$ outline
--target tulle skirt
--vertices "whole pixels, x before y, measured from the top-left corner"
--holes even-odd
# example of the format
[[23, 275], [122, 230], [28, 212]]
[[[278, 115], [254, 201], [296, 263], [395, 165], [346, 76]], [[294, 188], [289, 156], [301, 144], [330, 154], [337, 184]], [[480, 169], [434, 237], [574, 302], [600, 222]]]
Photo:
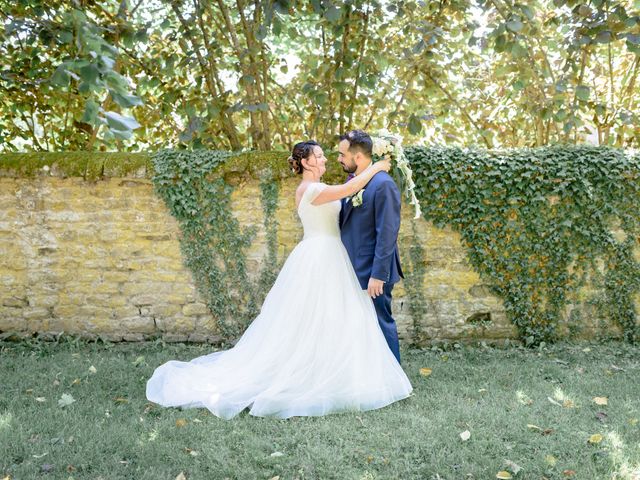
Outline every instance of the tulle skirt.
[[380, 408], [409, 396], [413, 390], [410, 382], [387, 344], [378, 322], [372, 300], [360, 286], [346, 251], [338, 236], [318, 235], [301, 241], [290, 254], [265, 300], [259, 314], [251, 323], [234, 347], [195, 358], [188, 362], [172, 360], [158, 367], [147, 382], [146, 393], [147, 399], [166, 407], [206, 408], [218, 417], [230, 419], [248, 407], [251, 415], [265, 417], [317, 416], [346, 411], [362, 411]]

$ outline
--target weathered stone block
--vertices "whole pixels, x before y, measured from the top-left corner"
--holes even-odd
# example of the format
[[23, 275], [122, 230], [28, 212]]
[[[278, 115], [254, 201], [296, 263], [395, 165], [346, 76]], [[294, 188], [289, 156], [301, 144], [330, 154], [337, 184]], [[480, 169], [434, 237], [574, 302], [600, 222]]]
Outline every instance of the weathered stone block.
[[193, 303], [191, 304], [184, 305], [182, 309], [182, 313], [187, 316], [192, 316], [208, 314], [209, 312], [208, 308], [205, 304], [199, 303]]
[[49, 309], [40, 307], [26, 307], [22, 309], [22, 314], [23, 318], [28, 319], [36, 319], [49, 317], [50, 313]]
[[15, 307], [20, 308], [25, 307], [29, 305], [29, 303], [26, 297], [19, 297], [11, 296], [13, 297], [9, 297], [5, 298], [2, 302], [2, 305], [6, 307]]
[[142, 295], [138, 295], [131, 298], [131, 301], [134, 305], [139, 306], [152, 305], [159, 302], [161, 297], [157, 295], [151, 294], [144, 294]]
[[129, 317], [121, 318], [114, 322], [116, 325], [119, 331], [130, 333], [151, 333], [156, 329], [155, 323], [153, 318], [141, 316]]

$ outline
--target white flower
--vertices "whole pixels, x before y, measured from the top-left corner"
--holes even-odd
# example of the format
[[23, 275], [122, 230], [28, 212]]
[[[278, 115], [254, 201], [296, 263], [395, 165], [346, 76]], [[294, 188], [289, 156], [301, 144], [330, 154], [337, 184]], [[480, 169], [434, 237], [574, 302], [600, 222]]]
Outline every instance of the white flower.
[[351, 195], [350, 199], [354, 208], [359, 206], [362, 205], [363, 201], [363, 194], [365, 189], [363, 189], [358, 192], [352, 196]]
[[[421, 214], [420, 204], [414, 192], [415, 184], [412, 177], [412, 171], [403, 149], [402, 144], [402, 138], [399, 134], [394, 134], [386, 130], [380, 130], [376, 136], [372, 138], [373, 142], [373, 150], [374, 162], [385, 157], [389, 156], [404, 178], [404, 190], [406, 195], [410, 200], [410, 204], [414, 205], [415, 209], [415, 218], [419, 218]], [[356, 206], [355, 201], [352, 205]]]
[[374, 140], [372, 154], [382, 157], [384, 155], [393, 151], [393, 147], [390, 142], [384, 139], [376, 137]]

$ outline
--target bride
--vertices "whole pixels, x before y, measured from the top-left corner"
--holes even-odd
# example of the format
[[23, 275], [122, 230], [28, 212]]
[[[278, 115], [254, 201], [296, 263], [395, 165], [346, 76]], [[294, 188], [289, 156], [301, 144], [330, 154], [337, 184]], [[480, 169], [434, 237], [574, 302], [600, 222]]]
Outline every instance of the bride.
[[366, 186], [374, 175], [390, 168], [389, 160], [379, 161], [343, 185], [328, 185], [320, 182], [327, 160], [321, 147], [314, 141], [296, 143], [289, 161], [292, 170], [303, 177], [296, 193], [297, 212], [304, 228], [304, 237], [291, 252], [265, 299], [260, 311], [233, 348], [197, 357], [188, 362], [171, 360], [156, 368], [146, 386], [146, 399], [166, 407], [205, 408], [222, 419], [230, 419], [248, 407], [250, 415], [265, 417], [317, 416], [344, 411], [375, 410], [411, 395], [412, 386], [386, 341], [378, 322], [374, 305], [366, 290], [362, 290], [348, 255], [341, 241], [338, 220], [342, 198], [350, 197]]

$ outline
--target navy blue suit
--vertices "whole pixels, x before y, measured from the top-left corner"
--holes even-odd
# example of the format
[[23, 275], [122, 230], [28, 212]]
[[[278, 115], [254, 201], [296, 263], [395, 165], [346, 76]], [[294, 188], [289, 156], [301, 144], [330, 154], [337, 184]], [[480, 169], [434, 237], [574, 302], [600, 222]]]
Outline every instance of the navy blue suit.
[[393, 179], [385, 172], [378, 172], [365, 187], [362, 204], [354, 208], [351, 200], [343, 199], [340, 214], [341, 239], [348, 253], [362, 289], [367, 289], [370, 277], [384, 281], [383, 294], [373, 299], [380, 326], [391, 350], [400, 363], [400, 355], [397, 328], [391, 313], [391, 305], [393, 285], [404, 277], [400, 266], [397, 240], [400, 224], [400, 193]]

